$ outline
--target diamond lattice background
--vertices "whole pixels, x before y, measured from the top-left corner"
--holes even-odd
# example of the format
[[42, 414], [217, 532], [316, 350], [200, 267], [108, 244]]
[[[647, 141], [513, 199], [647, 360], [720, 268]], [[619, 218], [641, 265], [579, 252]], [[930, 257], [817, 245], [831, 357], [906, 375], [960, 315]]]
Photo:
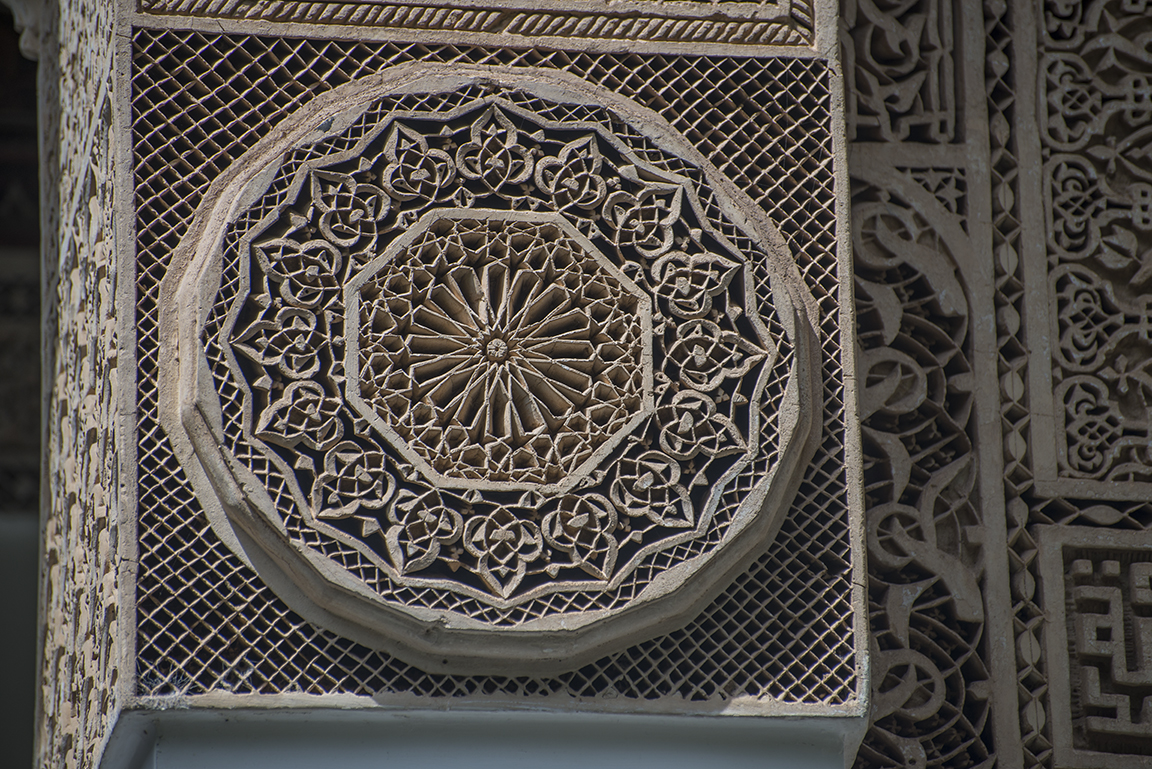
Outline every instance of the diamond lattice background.
[[[800, 703], [843, 704], [857, 697], [845, 483], [832, 164], [826, 67], [820, 61], [636, 55], [596, 55], [571, 52], [301, 40], [142, 30], [136, 33], [133, 91], [137, 191], [139, 467], [138, 688], [141, 695], [292, 692], [457, 697], [619, 698], [715, 706], [740, 696]], [[687, 627], [551, 679], [432, 675], [311, 625], [292, 612], [214, 535], [157, 421], [156, 300], [164, 270], [210, 182], [283, 118], [318, 93], [395, 64], [414, 60], [547, 67], [565, 70], [616, 91], [662, 114], [722, 171], [765, 208], [790, 243], [802, 274], [817, 301], [824, 356], [825, 407], [823, 441], [773, 547]]]

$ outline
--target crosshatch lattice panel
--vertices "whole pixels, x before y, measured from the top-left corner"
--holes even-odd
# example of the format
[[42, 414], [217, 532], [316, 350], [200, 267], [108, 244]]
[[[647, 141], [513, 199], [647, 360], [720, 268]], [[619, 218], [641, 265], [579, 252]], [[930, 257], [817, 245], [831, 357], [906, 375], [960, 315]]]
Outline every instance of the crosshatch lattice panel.
[[[837, 285], [827, 75], [818, 61], [652, 56], [613, 56], [543, 51], [289, 40], [141, 31], [136, 36], [134, 92], [138, 211], [138, 294], [140, 453], [139, 689], [141, 694], [193, 694], [211, 691], [409, 694], [428, 696], [540, 695], [686, 701], [714, 706], [739, 697], [772, 698], [789, 702], [843, 704], [857, 695], [850, 609], [849, 551], [844, 478], [843, 418], [837, 323]], [[602, 84], [662, 114], [739, 186], [762, 204], [789, 240], [806, 282], [819, 304], [825, 387], [824, 439], [773, 548], [688, 627], [549, 680], [434, 676], [316, 628], [294, 615], [214, 536], [156, 421], [156, 298], [164, 270], [208, 184], [277, 122], [319, 92], [393, 64], [414, 60], [559, 68]], [[748, 114], [754, 104], [765, 114]]]

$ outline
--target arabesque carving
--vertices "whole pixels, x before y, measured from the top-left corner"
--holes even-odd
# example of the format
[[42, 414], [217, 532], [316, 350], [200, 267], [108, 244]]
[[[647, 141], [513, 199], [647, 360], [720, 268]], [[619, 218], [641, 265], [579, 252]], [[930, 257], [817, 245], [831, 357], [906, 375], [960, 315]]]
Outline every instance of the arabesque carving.
[[866, 524], [874, 652], [872, 724], [857, 759], [857, 766], [914, 766], [987, 765], [991, 760], [983, 732], [990, 712], [986, 697], [975, 695], [989, 678], [980, 650], [985, 620], [982, 598], [980, 542], [969, 533], [981, 523], [975, 488], [978, 461], [972, 445], [973, 400], [970, 355], [970, 311], [951, 250], [964, 248], [966, 238], [949, 210], [922, 194], [912, 207], [908, 198], [924, 182], [912, 172], [882, 188], [862, 180], [854, 184], [853, 231], [862, 386], [860, 404], [865, 462]]
[[[146, 140], [137, 156], [136, 258], [131, 276], [137, 304], [138, 350], [139, 540], [140, 577], [136, 613], [137, 675], [127, 686], [147, 698], [222, 696], [278, 697], [285, 692], [371, 693], [378, 702], [410, 700], [414, 693], [440, 704], [529, 698], [546, 708], [576, 699], [592, 709], [659, 709], [665, 712], [795, 712], [808, 707], [857, 708], [867, 654], [857, 633], [862, 608], [855, 590], [855, 529], [859, 508], [849, 504], [851, 477], [843, 433], [853, 386], [844, 379], [849, 336], [838, 311], [845, 272], [835, 234], [847, 230], [835, 194], [830, 67], [821, 59], [595, 53], [572, 58], [572, 51], [426, 46], [352, 40], [309, 39], [140, 28], [133, 31], [133, 132]], [[172, 246], [184, 239], [195, 211], [217, 173], [234, 174], [233, 163], [259, 140], [243, 104], [256, 105], [270, 127], [301, 106], [301, 84], [311, 83], [305, 101], [359, 77], [413, 58], [456, 65], [498, 61], [560, 70], [607, 85], [616, 93], [658, 112], [769, 213], [784, 235], [809, 290], [816, 296], [823, 361], [823, 440], [773, 544], [693, 620], [644, 642], [558, 675], [464, 676], [419, 670], [384, 651], [370, 649], [298, 615], [218, 536], [158, 420], [157, 388], [159, 281], [175, 268]], [[729, 485], [718, 510], [736, 510], [746, 494], [748, 473]], [[692, 130], [739, 137], [741, 152], [701, 141]], [[370, 575], [373, 569], [356, 551], [333, 549], [351, 570]], [[200, 87], [206, 70], [220, 75], [235, 87], [208, 91]], [[278, 499], [290, 493], [278, 467], [267, 472]], [[287, 519], [290, 536], [316, 537], [300, 517]], [[282, 61], [291, 79], [266, 78], [270, 60]], [[767, 263], [757, 262], [751, 271], [757, 286], [768, 286]], [[206, 174], [178, 161], [192, 156], [210, 158]], [[238, 423], [224, 425], [230, 440], [243, 433]], [[715, 666], [706, 677], [698, 673], [701, 658]], [[758, 122], [763, 113], [782, 116], [777, 122]], [[281, 665], [285, 649], [291, 649], [291, 664]], [[561, 594], [549, 600], [557, 605], [571, 599]], [[486, 609], [493, 622], [504, 610]], [[223, 403], [239, 395], [224, 389]]]
[[[1044, 7], [1044, 49], [1039, 58], [1038, 120], [1045, 161], [1043, 175], [1044, 212], [1048, 254], [1053, 373], [1051, 382], [1057, 440], [1055, 467], [1043, 470], [1060, 478], [1096, 481], [1113, 486], [1113, 493], [1125, 493], [1114, 483], [1152, 481], [1152, 386], [1149, 306], [1146, 291], [1152, 283], [1152, 165], [1148, 150], [1152, 143], [1152, 108], [1147, 77], [1152, 58], [1142, 43], [1152, 31], [1152, 18], [1143, 2], [1115, 1], [1089, 3], [1047, 3]], [[1143, 493], [1133, 486], [1126, 493]]]
[[[53, 106], [41, 119], [44, 147], [44, 205], [42, 360], [41, 378], [53, 386], [44, 402], [44, 457], [41, 504], [43, 573], [51, 576], [40, 596], [40, 674], [38, 678], [35, 765], [47, 767], [95, 767], [125, 699], [119, 684], [132, 672], [124, 648], [133, 624], [132, 596], [121, 588], [127, 538], [119, 516], [126, 492], [123, 423], [118, 420], [125, 384], [131, 381], [130, 346], [117, 330], [123, 307], [118, 301], [117, 267], [122, 217], [132, 215], [115, 204], [117, 128], [113, 117], [117, 91], [114, 61], [107, 53], [114, 45], [114, 9], [107, 3], [79, 0], [55, 6], [45, 19], [45, 50], [60, 51], [42, 60], [40, 104]], [[9, 617], [6, 631], [14, 640], [20, 624]]]
[[846, 116], [848, 123], [848, 139], [856, 141], [949, 143], [955, 140], [957, 119], [954, 50], [954, 22], [951, 0], [842, 0], [841, 5], [841, 38], [845, 59]]
[[[331, 563], [337, 548], [359, 553], [357, 599], [384, 618], [414, 609], [477, 622], [497, 606], [502, 625], [556, 616], [571, 633], [589, 622], [583, 605], [611, 612], [676, 599], [689, 578], [702, 581], [691, 593], [707, 596], [708, 577], [770, 535], [810, 446], [813, 365], [804, 295], [770, 227], [730, 219], [739, 204], [685, 147], [678, 156], [618, 122], [633, 120], [624, 107], [552, 103], [513, 73], [477, 68], [473, 78], [504, 77], [514, 87], [466, 82], [439, 95], [385, 95], [374, 82], [357, 86], [362, 110], [326, 118], [323, 111], [300, 116], [293, 141], [252, 151], [253, 160], [219, 200], [244, 199], [224, 229], [222, 252], [212, 237], [187, 241], [192, 276], [166, 290], [185, 307], [183, 329], [205, 325], [204, 336], [182, 336], [179, 349], [196, 344], [216, 385], [204, 391], [205, 375], [190, 369], [201, 405], [238, 386], [243, 397], [196, 408], [200, 414], [223, 409], [219, 427], [182, 417], [197, 456], [232, 453], [258, 488], [270, 486], [269, 461], [288, 483], [288, 493], [247, 503], [308, 528], [305, 561]], [[533, 653], [534, 635], [523, 631], [460, 650], [441, 642], [434, 654], [452, 666], [496, 666]], [[423, 654], [402, 623], [336, 606], [342, 622], [362, 622], [412, 656]], [[732, 482], [753, 484], [741, 512], [720, 506], [721, 497]], [[774, 264], [771, 284], [758, 286], [750, 268], [758, 260]], [[439, 68], [408, 70], [436, 85]], [[201, 209], [207, 227], [218, 227], [210, 207]], [[197, 283], [218, 269], [224, 282]], [[662, 572], [663, 586], [644, 590]], [[225, 510], [234, 527], [245, 519]]]

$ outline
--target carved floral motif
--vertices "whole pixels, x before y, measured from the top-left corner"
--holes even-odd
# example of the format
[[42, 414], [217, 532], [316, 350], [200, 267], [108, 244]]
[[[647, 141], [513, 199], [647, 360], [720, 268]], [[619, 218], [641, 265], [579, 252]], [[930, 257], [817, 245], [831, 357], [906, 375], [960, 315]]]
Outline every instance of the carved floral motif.
[[[690, 710], [732, 701], [837, 704], [854, 702], [862, 685], [847, 602], [854, 591], [849, 576], [846, 511], [842, 446], [829, 437], [808, 467], [801, 495], [785, 519], [777, 544], [684, 630], [635, 646], [625, 667], [613, 654], [566, 676], [478, 678], [420, 672], [386, 653], [372, 653], [298, 617], [208, 528], [188, 481], [169, 451], [164, 431], [148, 421], [156, 383], [146, 364], [156, 359], [147, 322], [158, 303], [154, 284], [169, 266], [172, 245], [185, 236], [189, 218], [173, 213], [195, 209], [213, 178], [198, 172], [185, 183], [185, 164], [148, 164], [138, 169], [140, 192], [139, 298], [141, 325], [141, 478], [157, 479], [141, 497], [141, 557], [168, 557], [177, 572], [150, 569], [140, 589], [138, 690], [143, 693], [323, 691], [328, 692], [411, 692], [446, 701], [464, 690], [538, 699], [593, 698], [611, 707], [630, 701]], [[143, 28], [134, 31], [134, 129], [153, 146], [187, 147], [176, 152], [213, 154], [219, 130], [198, 128], [223, 118], [228, 131], [245, 129], [251, 103], [272, 121], [346, 80], [412, 58], [467, 63], [501, 61], [560, 68], [599, 83], [608, 72], [635, 74], [606, 86], [660, 112], [695, 142], [694, 125], [718, 126], [732, 115], [728, 103], [747, 103], [776, 116], [802, 108], [803, 123], [769, 122], [778, 152], [765, 135], [740, 142], [742, 152], [701, 142], [700, 149], [754, 199], [761, 199], [791, 242], [803, 276], [817, 297], [825, 359], [825, 435], [841, 434], [844, 390], [837, 363], [844, 352], [835, 304], [842, 273], [831, 233], [845, 230], [833, 191], [827, 67], [821, 57], [795, 59], [593, 54], [572, 58], [564, 49], [525, 54], [492, 48], [374, 44], [358, 40], [297, 39], [192, 33]], [[428, 592], [389, 586], [387, 577], [360, 554], [308, 527], [301, 516], [286, 516], [289, 535], [324, 551], [391, 600], [417, 601]], [[392, 508], [407, 527], [396, 542], [414, 562], [431, 549], [450, 563], [464, 549], [449, 520], [401, 514], [399, 503]], [[447, 596], [460, 613], [508, 626], [548, 613], [542, 600], [500, 610]], [[760, 430], [760, 460], [732, 480], [714, 515], [723, 524], [763, 466], [776, 458]], [[557, 594], [547, 599], [554, 611], [604, 605], [627, 592], [615, 594]], [[214, 72], [235, 66], [234, 89], [202, 89], [196, 82], [204, 70], [186, 65], [202, 58]], [[281, 507], [297, 509], [278, 466], [268, 461], [266, 477]], [[733, 276], [738, 287], [754, 275], [760, 297], [768, 285], [761, 261], [754, 259]], [[238, 451], [258, 451], [239, 421], [227, 421], [223, 429]], [[237, 161], [264, 134], [246, 130], [228, 152]], [[222, 402], [241, 397], [227, 374], [219, 378]], [[216, 340], [228, 307], [213, 307], [209, 332]], [[283, 61], [289, 48], [284, 78], [267, 78], [267, 61]], [[294, 653], [289, 667], [264, 664], [288, 646]], [[269, 622], [236, 624], [228, 619], [255, 613]], [[578, 559], [550, 544], [555, 564]], [[703, 678], [697, 670], [702, 654], [716, 670]], [[214, 368], [225, 354], [219, 345], [209, 349]], [[713, 305], [725, 313], [730, 299], [718, 293]], [[229, 260], [224, 285], [238, 279]], [[384, 6], [359, 3], [355, 9], [367, 13]], [[242, 165], [231, 164], [222, 176], [235, 177]], [[585, 117], [554, 110], [555, 120]], [[769, 186], [781, 194], [779, 200], [762, 197]], [[768, 672], [796, 669], [799, 679]], [[699, 123], [693, 105], [705, 110], [706, 124]], [[773, 619], [764, 622], [757, 606], [767, 607]], [[633, 134], [622, 139], [631, 146], [643, 147]], [[642, 571], [628, 585], [646, 585]], [[199, 665], [208, 654], [220, 664]], [[686, 543], [688, 553], [708, 545]], [[631, 521], [617, 513], [617, 528]], [[195, 92], [195, 100], [171, 96]], [[323, 9], [310, 3], [313, 19]]]
[[1045, 159], [1043, 178], [1048, 253], [1053, 262], [1050, 272], [1051, 318], [1054, 337], [1054, 388], [1059, 445], [1056, 460], [1060, 477], [1106, 481], [1152, 481], [1151, 354], [1148, 291], [1152, 276], [1152, 98], [1148, 91], [1152, 56], [1142, 42], [1152, 31], [1152, 21], [1143, 2], [1113, 0], [1093, 3], [1049, 2], [1044, 5], [1044, 50], [1040, 57], [1038, 116]]
[[242, 383], [251, 418], [250, 439], [286, 476], [299, 509], [317, 530], [347, 542], [400, 579], [493, 601], [522, 601], [551, 591], [603, 589], [618, 581], [645, 556], [692, 540], [710, 528], [718, 494], [764, 450], [764, 416], [781, 393], [765, 384], [792, 369], [791, 343], [749, 276], [748, 254], [721, 232], [732, 225], [705, 217], [698, 177], [643, 160], [596, 123], [561, 123], [532, 111], [515, 92], [486, 96], [476, 88], [454, 96], [452, 110], [427, 105], [394, 117], [380, 109], [360, 119], [355, 149], [311, 149], [306, 162], [286, 160], [281, 176], [233, 227], [225, 246], [248, 276], [218, 341], [233, 352], [232, 375]]

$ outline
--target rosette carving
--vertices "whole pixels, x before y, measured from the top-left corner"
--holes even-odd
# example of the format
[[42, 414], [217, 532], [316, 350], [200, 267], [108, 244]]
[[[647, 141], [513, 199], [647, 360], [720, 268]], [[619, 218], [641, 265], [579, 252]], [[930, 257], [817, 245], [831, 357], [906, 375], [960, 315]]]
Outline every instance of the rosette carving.
[[[205, 431], [180, 418], [194, 452], [236, 452], [225, 462], [250, 479], [239, 493], [295, 538], [289, 546], [309, 563], [327, 559], [315, 576], [302, 565], [297, 573], [326, 585], [332, 569], [343, 569], [367, 614], [296, 600], [300, 610], [322, 622], [330, 611], [367, 630], [363, 640], [449, 666], [500, 668], [509, 651], [419, 652], [429, 642], [403, 629], [441, 615], [450, 640], [456, 621], [490, 623], [498, 641], [532, 655], [533, 634], [496, 632], [532, 619], [563, 622], [579, 645], [582, 605], [630, 618], [606, 637], [634, 637], [661, 601], [700, 602], [709, 588], [643, 590], [663, 570], [708, 582], [763, 546], [810, 452], [816, 367], [805, 292], [782, 242], [768, 223], [686, 144], [618, 132], [621, 125], [659, 119], [605, 94], [613, 108], [588, 103], [579, 122], [553, 100], [570, 86], [561, 78], [536, 95], [537, 83], [498, 71], [510, 84], [492, 86], [493, 70], [476, 68], [487, 88], [468, 86], [437, 96], [358, 83], [330, 120], [321, 107], [249, 158], [215, 200], [248, 201], [230, 212], [221, 253], [198, 252], [197, 259], [219, 259], [241, 278], [209, 287], [229, 318], [213, 341], [187, 335], [188, 361], [218, 344], [224, 355], [203, 362], [215, 379], [196, 376], [197, 398], [218, 401], [221, 418], [244, 424], [239, 445], [204, 444]], [[777, 485], [779, 493], [747, 495], [755, 509], [742, 516], [719, 502], [738, 480], [741, 489]], [[261, 496], [259, 482], [275, 472], [284, 491]], [[207, 381], [227, 382], [240, 396], [225, 400]], [[740, 226], [718, 213], [745, 207]], [[486, 662], [460, 662], [474, 652]]]

